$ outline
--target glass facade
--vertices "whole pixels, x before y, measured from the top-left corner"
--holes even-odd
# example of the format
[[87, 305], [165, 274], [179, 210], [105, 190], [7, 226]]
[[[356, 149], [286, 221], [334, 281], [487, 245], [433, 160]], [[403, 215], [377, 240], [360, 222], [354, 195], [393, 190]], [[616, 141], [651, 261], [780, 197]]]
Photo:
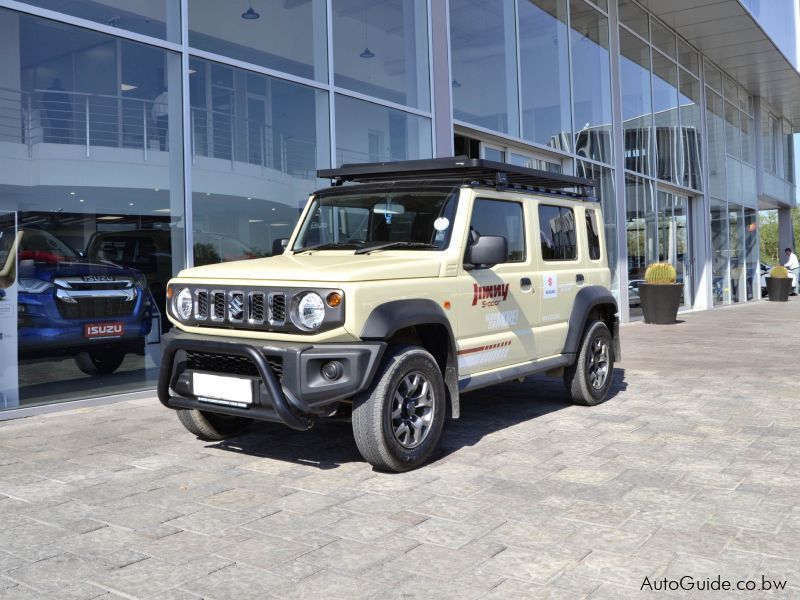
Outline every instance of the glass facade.
[[[0, 77], [2, 124], [0, 139], [0, 194], [3, 210], [16, 213], [16, 224], [5, 221], [2, 237], [17, 240], [17, 326], [18, 394], [4, 398], [6, 408], [83, 398], [88, 395], [117, 393], [154, 385], [157, 370], [160, 334], [168, 328], [164, 313], [166, 281], [185, 264], [183, 161], [180, 55], [160, 48], [0, 8], [4, 62]], [[132, 19], [119, 21], [120, 27], [139, 23]], [[72, 3], [76, 10], [84, 3]]]
[[[164, 316], [165, 282], [182, 267], [268, 256], [281, 251], [311, 190], [328, 184], [315, 178], [317, 169], [348, 163], [390, 161], [462, 154], [591, 178], [603, 210], [607, 254], [624, 320], [639, 316], [638, 287], [650, 262], [673, 262], [683, 285], [685, 309], [759, 300], [758, 209], [762, 196], [788, 206], [794, 196], [793, 124], [777, 109], [758, 99], [635, 0], [449, 0], [448, 26], [430, 21], [437, 0], [318, 0], [226, 3], [207, 0], [144, 0], [140, 2], [33, 0], [0, 9], [3, 53], [0, 86], [0, 260], [12, 254], [10, 240], [18, 240], [15, 270], [0, 306], [0, 325], [11, 323], [11, 336], [0, 337], [1, 379], [0, 408], [16, 408], [154, 387], [160, 359], [160, 339], [170, 326]], [[433, 68], [445, 38], [450, 71]], [[440, 131], [452, 126], [455, 135], [451, 149]]]

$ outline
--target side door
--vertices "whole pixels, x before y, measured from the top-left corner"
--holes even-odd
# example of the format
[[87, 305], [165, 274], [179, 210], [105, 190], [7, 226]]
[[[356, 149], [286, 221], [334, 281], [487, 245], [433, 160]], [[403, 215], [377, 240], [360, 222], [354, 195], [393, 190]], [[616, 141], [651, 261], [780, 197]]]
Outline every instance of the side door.
[[461, 266], [457, 280], [458, 325], [459, 329], [458, 352], [459, 374], [467, 375], [499, 368], [532, 359], [533, 355], [531, 329], [526, 319], [535, 304], [529, 279], [533, 268], [533, 260], [526, 241], [526, 225], [529, 221], [529, 202], [493, 198], [488, 196], [477, 195], [472, 204], [468, 241], [482, 235], [504, 236], [508, 243], [508, 254], [505, 262], [489, 268], [475, 268], [468, 270]]
[[539, 302], [539, 325], [534, 331], [537, 341], [537, 357], [542, 358], [559, 354], [563, 351], [570, 316], [578, 290], [588, 283], [586, 271], [581, 268], [583, 262], [578, 225], [578, 210], [571, 204], [549, 199], [541, 199], [536, 207], [539, 245], [537, 249], [537, 271], [535, 278]]

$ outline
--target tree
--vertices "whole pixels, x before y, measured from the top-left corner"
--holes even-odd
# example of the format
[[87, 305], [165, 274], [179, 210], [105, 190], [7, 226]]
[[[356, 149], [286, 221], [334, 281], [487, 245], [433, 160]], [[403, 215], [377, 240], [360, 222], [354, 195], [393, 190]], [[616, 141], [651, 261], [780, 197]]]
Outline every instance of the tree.
[[778, 250], [778, 215], [776, 210], [760, 211], [759, 216], [760, 246], [760, 261], [770, 264], [777, 264], [779, 259]]

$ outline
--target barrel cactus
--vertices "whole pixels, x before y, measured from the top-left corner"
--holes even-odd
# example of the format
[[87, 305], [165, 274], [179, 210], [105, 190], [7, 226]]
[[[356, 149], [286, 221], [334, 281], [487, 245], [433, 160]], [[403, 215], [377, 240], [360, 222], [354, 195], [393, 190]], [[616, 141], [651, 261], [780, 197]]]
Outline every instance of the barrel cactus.
[[788, 278], [789, 276], [788, 270], [782, 266], [774, 266], [769, 273], [771, 278], [781, 279]]
[[645, 273], [645, 279], [647, 284], [663, 285], [674, 284], [676, 281], [676, 270], [670, 263], [655, 263], [648, 266]]

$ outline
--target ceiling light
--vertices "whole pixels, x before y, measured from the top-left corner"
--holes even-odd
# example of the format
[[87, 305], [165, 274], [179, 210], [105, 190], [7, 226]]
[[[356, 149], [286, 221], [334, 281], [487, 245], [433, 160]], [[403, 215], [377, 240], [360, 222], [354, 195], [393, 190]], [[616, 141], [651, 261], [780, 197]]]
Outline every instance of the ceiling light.
[[101, 216], [103, 217], [98, 217], [98, 220], [103, 221], [110, 221], [119, 220], [123, 218], [122, 216]]
[[84, 199], [79, 199], [79, 202], [83, 203], [84, 201]]
[[361, 58], [368, 59], [372, 58], [376, 55], [367, 47], [365, 47], [365, 48], [359, 55]]
[[134, 204], [135, 203], [131, 202], [130, 201], [129, 206], [134, 206]]
[[154, 188], [155, 193], [156, 192], [160, 191], [160, 189], [158, 188]]
[[251, 223], [261, 223], [265, 221], [262, 219], [249, 219], [248, 222]]
[[125, 92], [137, 89], [138, 86], [124, 83], [121, 83], [120, 87], [121, 91]]
[[69, 192], [69, 195], [73, 195], [73, 196], [77, 194], [74, 192]]
[[251, 0], [249, 8], [243, 13], [242, 13], [241, 17], [246, 20], [255, 20], [260, 18], [260, 14], [254, 10], [252, 4], [252, 0]]
[[454, 78], [451, 84], [453, 88], [458, 88], [462, 87], [462, 85], [459, 81]]
[[167, 213], [171, 212], [171, 209], [167, 207], [165, 208], [156, 209], [152, 212], [161, 213]]

